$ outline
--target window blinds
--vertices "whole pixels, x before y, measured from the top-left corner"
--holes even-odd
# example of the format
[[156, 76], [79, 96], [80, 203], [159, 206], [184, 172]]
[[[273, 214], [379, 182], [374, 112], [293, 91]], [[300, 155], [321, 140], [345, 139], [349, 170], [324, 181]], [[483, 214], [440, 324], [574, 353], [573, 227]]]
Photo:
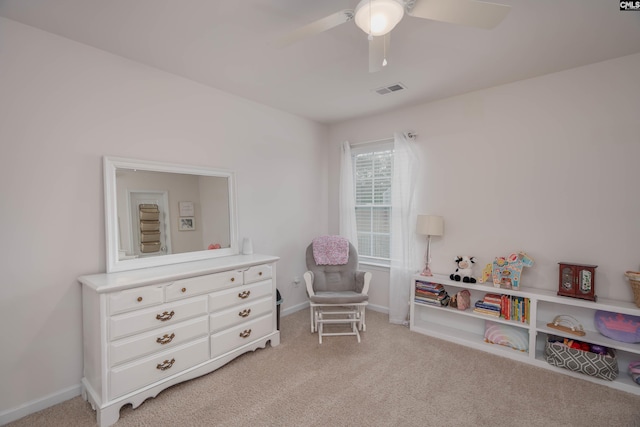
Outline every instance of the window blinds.
[[361, 255], [376, 258], [389, 259], [390, 255], [391, 190], [393, 171], [393, 149], [379, 149], [354, 155], [355, 199], [356, 218], [358, 237], [358, 247]]

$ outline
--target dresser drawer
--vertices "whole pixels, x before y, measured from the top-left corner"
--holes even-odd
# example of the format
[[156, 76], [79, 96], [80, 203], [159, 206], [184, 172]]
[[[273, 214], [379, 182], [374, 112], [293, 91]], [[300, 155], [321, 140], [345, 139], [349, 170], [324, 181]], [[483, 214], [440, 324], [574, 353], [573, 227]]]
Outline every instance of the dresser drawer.
[[212, 359], [242, 346], [267, 335], [274, 330], [273, 323], [273, 316], [268, 315], [249, 322], [244, 323], [230, 329], [211, 336], [211, 357]]
[[156, 328], [162, 327], [195, 317], [199, 315], [207, 313], [207, 296], [190, 298], [186, 300], [169, 303], [146, 309], [113, 316], [109, 319], [110, 339], [112, 340]]
[[127, 290], [110, 294], [108, 298], [109, 310], [110, 315], [161, 304], [163, 303], [163, 286], [148, 286], [135, 289]]
[[248, 303], [272, 294], [272, 284], [271, 280], [265, 281], [246, 286], [246, 285], [233, 289], [221, 291], [215, 293], [209, 294], [209, 311], [212, 312], [231, 307], [240, 304]]
[[109, 373], [110, 385], [109, 397], [113, 399], [170, 376], [204, 362], [209, 359], [208, 337], [205, 337], [194, 342], [165, 351], [134, 362], [111, 369]]
[[240, 323], [248, 321], [265, 314], [271, 313], [274, 302], [271, 298], [266, 298], [249, 304], [245, 304], [229, 309], [217, 312], [210, 315], [210, 332], [213, 333], [217, 332]]
[[121, 339], [110, 343], [109, 348], [109, 366], [114, 366], [152, 353], [169, 349], [185, 343], [196, 338], [209, 335], [208, 323], [209, 321], [208, 316], [203, 316], [199, 318], [182, 322], [163, 328]]
[[169, 301], [180, 299], [191, 296], [227, 288], [234, 286], [238, 286], [243, 284], [243, 274], [239, 271], [229, 271], [178, 280], [166, 287], [166, 299]]
[[244, 272], [244, 283], [246, 284], [268, 279], [272, 277], [272, 265], [261, 265], [257, 266], [251, 267]]

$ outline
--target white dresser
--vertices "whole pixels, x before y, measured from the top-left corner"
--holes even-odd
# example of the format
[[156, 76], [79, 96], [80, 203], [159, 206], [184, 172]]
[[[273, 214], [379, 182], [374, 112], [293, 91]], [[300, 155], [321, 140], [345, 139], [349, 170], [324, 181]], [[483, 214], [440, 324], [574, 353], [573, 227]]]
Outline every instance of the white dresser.
[[102, 427], [111, 425], [118, 420], [120, 408], [129, 402], [135, 408], [148, 398], [177, 383], [203, 375], [222, 366], [243, 353], [265, 347], [269, 341], [273, 347], [279, 345], [280, 335], [276, 327], [276, 298], [275, 263], [279, 257], [259, 255], [238, 255], [116, 273], [81, 276], [83, 307], [84, 368], [82, 397], [89, 401], [97, 413], [98, 424]]

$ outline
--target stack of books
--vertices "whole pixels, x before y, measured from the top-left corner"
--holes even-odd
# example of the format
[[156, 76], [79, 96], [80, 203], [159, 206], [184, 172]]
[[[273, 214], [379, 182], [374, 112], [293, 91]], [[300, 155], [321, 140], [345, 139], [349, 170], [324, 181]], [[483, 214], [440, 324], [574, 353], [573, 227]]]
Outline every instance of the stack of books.
[[445, 289], [441, 284], [433, 283], [425, 281], [416, 281], [415, 288], [415, 302], [438, 306], [444, 306], [448, 305], [450, 298]]
[[488, 293], [484, 296], [485, 297], [481, 300], [476, 301], [475, 306], [473, 311], [479, 313], [496, 317], [501, 317], [501, 295]]
[[504, 319], [517, 321], [523, 323], [529, 323], [530, 311], [530, 299], [522, 297], [514, 296], [502, 295], [502, 305], [501, 314]]

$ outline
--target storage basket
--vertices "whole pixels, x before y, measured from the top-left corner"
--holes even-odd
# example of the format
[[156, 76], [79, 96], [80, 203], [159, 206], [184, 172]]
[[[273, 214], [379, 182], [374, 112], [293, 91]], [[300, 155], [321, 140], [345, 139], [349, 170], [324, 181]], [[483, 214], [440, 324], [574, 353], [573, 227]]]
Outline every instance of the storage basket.
[[140, 238], [142, 243], [148, 243], [159, 242], [161, 233], [159, 232], [142, 232]]
[[159, 219], [159, 211], [155, 211], [143, 210], [141, 209], [139, 214], [141, 222], [142, 221], [158, 221]]
[[608, 354], [603, 355], [568, 347], [559, 342], [551, 342], [558, 338], [550, 336], [545, 345], [545, 357], [547, 362], [552, 365], [602, 379], [612, 381], [617, 378], [619, 372], [617, 358], [614, 349], [608, 349]]
[[640, 307], [640, 272], [628, 271], [625, 274], [628, 279], [634, 295], [634, 301], [636, 306]]
[[158, 221], [140, 221], [140, 231], [159, 231], [160, 229], [160, 222]]
[[152, 242], [148, 243], [141, 243], [141, 250], [139, 250], [143, 253], [152, 253], [160, 251], [161, 247], [161, 246], [160, 242]]

